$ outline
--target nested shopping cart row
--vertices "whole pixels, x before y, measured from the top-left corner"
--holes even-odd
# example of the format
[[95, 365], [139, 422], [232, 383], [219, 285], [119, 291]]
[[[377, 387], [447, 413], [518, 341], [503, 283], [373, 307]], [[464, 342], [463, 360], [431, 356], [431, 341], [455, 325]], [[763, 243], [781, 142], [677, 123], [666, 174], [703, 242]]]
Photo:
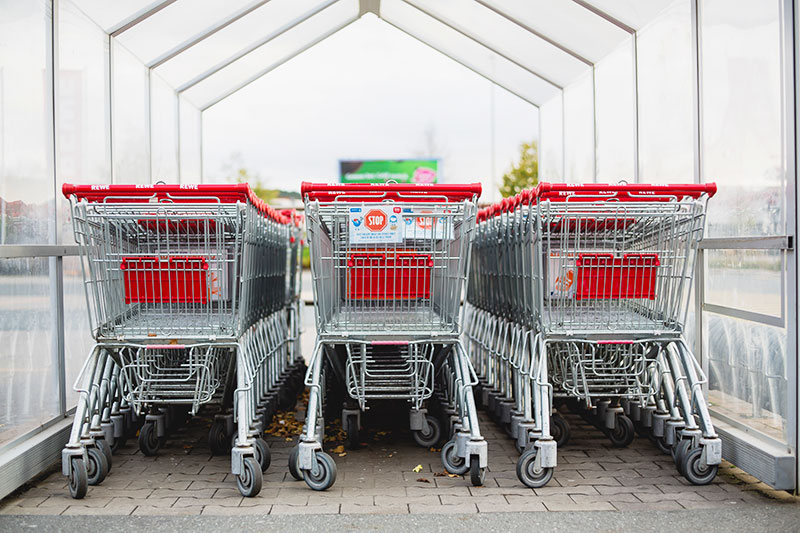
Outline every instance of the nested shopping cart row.
[[596, 424], [617, 447], [630, 444], [636, 431], [651, 438], [661, 449], [671, 452], [679, 471], [693, 484], [711, 483], [721, 460], [721, 443], [712, 426], [702, 388], [707, 381], [684, 336], [698, 244], [703, 234], [707, 199], [716, 192], [716, 185], [543, 184], [481, 211], [474, 241], [467, 300], [467, 348], [480, 379], [478, 400], [496, 420], [507, 428], [521, 454], [517, 467], [518, 478], [529, 487], [541, 487], [551, 479], [557, 462], [557, 447], [567, 443], [570, 427], [554, 408], [566, 404]]
[[146, 455], [156, 455], [171, 429], [205, 405], [218, 406], [208, 443], [214, 453], [230, 453], [232, 473], [243, 496], [258, 495], [271, 456], [262, 431], [278, 406], [292, 405], [305, 368], [299, 348], [299, 282], [301, 243], [300, 219], [292, 212], [276, 212], [255, 196], [248, 185], [156, 185], [148, 186], [108, 185], [64, 185], [63, 192], [70, 200], [75, 238], [80, 248], [88, 311], [96, 343], [74, 384], [80, 394], [70, 438], [62, 453], [62, 469], [73, 497], [82, 499], [89, 485], [101, 484], [111, 467], [113, 451], [138, 432], [139, 449]]

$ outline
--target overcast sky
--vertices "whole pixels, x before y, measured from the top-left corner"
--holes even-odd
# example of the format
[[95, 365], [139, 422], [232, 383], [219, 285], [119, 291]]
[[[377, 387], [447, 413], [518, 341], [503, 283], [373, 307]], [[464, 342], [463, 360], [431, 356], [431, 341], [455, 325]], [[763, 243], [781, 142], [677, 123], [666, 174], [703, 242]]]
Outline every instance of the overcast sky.
[[[454, 182], [481, 181], [484, 185], [484, 200], [493, 200], [490, 184], [498, 182], [517, 157], [520, 144], [538, 137], [538, 109], [370, 14], [337, 33], [208, 110], [203, 117], [204, 173], [206, 181], [225, 178], [233, 161], [259, 176], [266, 187], [298, 190], [301, 180], [337, 181], [339, 159], [391, 159], [424, 156], [441, 157], [440, 181]], [[491, 98], [495, 99], [494, 170], [492, 167]]]

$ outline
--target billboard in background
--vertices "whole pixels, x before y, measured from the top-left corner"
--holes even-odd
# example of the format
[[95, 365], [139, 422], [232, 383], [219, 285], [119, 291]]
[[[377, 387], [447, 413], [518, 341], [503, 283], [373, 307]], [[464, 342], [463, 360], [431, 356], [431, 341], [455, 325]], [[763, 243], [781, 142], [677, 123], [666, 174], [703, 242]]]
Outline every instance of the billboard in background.
[[340, 160], [340, 183], [384, 183], [391, 180], [401, 183], [436, 183], [438, 178], [438, 159], [404, 159], [402, 160]]

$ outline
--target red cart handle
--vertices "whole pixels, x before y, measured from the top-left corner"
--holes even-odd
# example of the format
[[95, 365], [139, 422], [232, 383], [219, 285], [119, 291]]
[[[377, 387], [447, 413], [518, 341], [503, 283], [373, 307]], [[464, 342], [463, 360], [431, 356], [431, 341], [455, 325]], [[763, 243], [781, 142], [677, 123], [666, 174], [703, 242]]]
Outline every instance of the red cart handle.
[[674, 197], [681, 198], [689, 197], [697, 199], [704, 195], [712, 198], [718, 190], [715, 182], [703, 184], [668, 184], [664, 185], [642, 184], [574, 184], [552, 183], [540, 183], [533, 192], [533, 197], [540, 200], [563, 201], [573, 196], [587, 197], [597, 199], [622, 199], [626, 201], [667, 201]]
[[235, 184], [184, 184], [180, 185], [172, 184], [137, 185], [120, 184], [110, 185], [77, 185], [65, 183], [62, 187], [62, 192], [66, 198], [74, 196], [79, 200], [86, 200], [90, 202], [125, 203], [148, 203], [154, 198], [159, 201], [177, 200], [188, 203], [207, 203], [210, 196], [216, 198], [222, 203], [250, 202], [266, 217], [280, 224], [291, 224], [291, 218], [280, 213], [258, 198], [247, 183]]
[[482, 189], [481, 183], [461, 184], [417, 184], [411, 183], [347, 184], [328, 184], [303, 182], [301, 186], [301, 195], [309, 200], [317, 200], [321, 202], [344, 201], [350, 202], [379, 201], [387, 199], [398, 201], [433, 202], [440, 202], [443, 197], [452, 202], [468, 201], [480, 196]]

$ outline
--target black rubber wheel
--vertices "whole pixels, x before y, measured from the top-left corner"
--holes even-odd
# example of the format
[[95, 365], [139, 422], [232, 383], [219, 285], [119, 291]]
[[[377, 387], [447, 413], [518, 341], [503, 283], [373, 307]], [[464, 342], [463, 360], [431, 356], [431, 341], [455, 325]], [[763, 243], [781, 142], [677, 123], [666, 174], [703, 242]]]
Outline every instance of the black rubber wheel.
[[95, 444], [102, 452], [105, 456], [109, 472], [112, 467], [112, 448], [108, 442], [105, 438], [99, 438], [95, 440]]
[[243, 463], [243, 469], [242, 473], [236, 476], [237, 487], [242, 495], [246, 497], [253, 497], [259, 494], [261, 490], [263, 481], [263, 477], [260, 466], [254, 457], [245, 457]]
[[253, 445], [254, 447], [256, 460], [259, 464], [262, 473], [267, 471], [271, 463], [271, 453], [268, 444], [262, 439], [256, 438]]
[[556, 442], [558, 447], [564, 446], [568, 443], [571, 436], [571, 430], [568, 422], [563, 416], [556, 412], [550, 417], [550, 433], [552, 437]]
[[663, 436], [661, 437], [657, 437], [653, 436], [651, 439], [656, 445], [656, 446], [662, 453], [670, 455], [672, 454], [672, 447], [667, 444]]
[[224, 455], [229, 453], [231, 448], [230, 438], [228, 437], [224, 423], [220, 421], [215, 421], [212, 425], [209, 431], [209, 445], [212, 455]]
[[707, 485], [713, 481], [717, 474], [719, 465], [701, 465], [702, 446], [688, 450], [684, 457], [683, 468], [683, 475], [689, 482], [695, 485]]
[[643, 438], [649, 438], [651, 428], [645, 426], [640, 422], [634, 424], [637, 435]]
[[327, 490], [335, 483], [337, 471], [336, 464], [329, 454], [318, 450], [315, 454], [316, 467], [310, 470], [304, 470], [303, 473], [306, 484], [314, 490], [320, 491]]
[[351, 450], [355, 450], [360, 448], [360, 438], [358, 421], [358, 417], [354, 415], [346, 416], [345, 422], [346, 440], [345, 444], [347, 448]]
[[72, 457], [70, 460], [70, 465], [69, 488], [70, 496], [74, 499], [81, 499], [85, 497], [88, 489], [88, 477], [86, 465], [81, 457]]
[[470, 480], [472, 485], [476, 487], [484, 485], [486, 473], [486, 468], [481, 468], [479, 464], [479, 455], [472, 455], [470, 458]]
[[95, 447], [91, 447], [87, 449], [87, 457], [86, 470], [88, 485], [99, 485], [106, 477], [109, 470], [105, 455], [101, 450]]
[[611, 441], [612, 446], [620, 448], [628, 446], [633, 440], [635, 436], [635, 432], [632, 421], [626, 415], [618, 415], [616, 418], [616, 423], [614, 429], [607, 430], [606, 434]]
[[298, 462], [299, 448], [296, 444], [291, 450], [289, 454], [288, 463], [289, 471], [291, 475], [295, 480], [299, 481], [303, 481], [304, 477], [302, 473], [298, 467]]
[[456, 440], [449, 440], [442, 448], [441, 453], [441, 457], [443, 465], [447, 471], [452, 474], [463, 475], [469, 470], [470, 466], [466, 463], [465, 458], [461, 457], [456, 454]]
[[126, 431], [123, 431], [122, 436], [114, 438], [114, 442], [111, 446], [112, 454], [117, 452], [124, 447], [127, 441], [127, 435]]
[[435, 447], [440, 442], [442, 433], [441, 424], [437, 418], [430, 415], [426, 415], [427, 427], [425, 430], [413, 431], [413, 437], [416, 443], [423, 448]]
[[537, 454], [537, 448], [531, 447], [521, 455], [517, 462], [516, 471], [518, 479], [526, 486], [530, 488], [540, 488], [545, 486], [552, 479], [554, 472], [554, 468], [550, 467], [536, 469], [535, 465], [535, 461]]
[[685, 458], [692, 446], [692, 439], [680, 439], [671, 450], [673, 460], [679, 473], [684, 474], [683, 470]]
[[145, 456], [153, 456], [157, 454], [162, 444], [162, 440], [157, 437], [156, 432], [155, 423], [151, 422], [146, 422], [141, 428], [139, 432], [138, 444], [141, 451]]

